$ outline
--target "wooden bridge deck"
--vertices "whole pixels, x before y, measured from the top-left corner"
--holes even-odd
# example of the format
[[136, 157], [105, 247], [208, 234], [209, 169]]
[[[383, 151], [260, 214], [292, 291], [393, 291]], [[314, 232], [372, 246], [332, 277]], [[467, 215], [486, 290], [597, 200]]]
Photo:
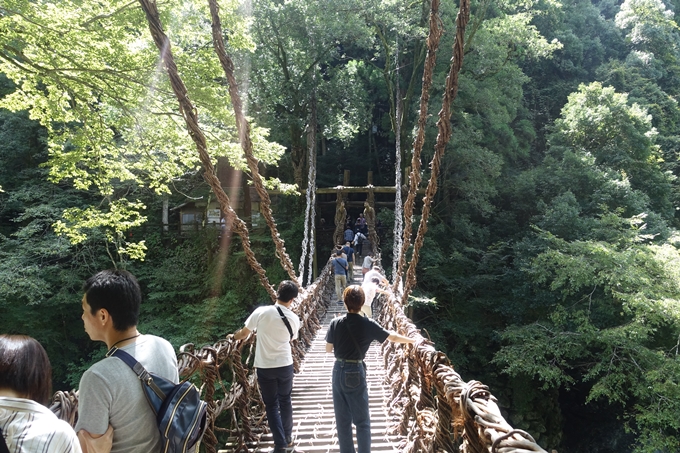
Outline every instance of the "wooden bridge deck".
[[[325, 337], [330, 321], [335, 317], [345, 313], [344, 307], [338, 303], [333, 303], [329, 308], [321, 328], [317, 333], [301, 367], [300, 373], [295, 375], [292, 395], [294, 428], [293, 433], [295, 451], [307, 453], [330, 453], [339, 452], [336, 433], [331, 384], [332, 369], [335, 361], [334, 356], [325, 352]], [[380, 346], [377, 342], [373, 342], [366, 355], [366, 359], [368, 369], [367, 380], [369, 395], [369, 405], [371, 416], [372, 452], [399, 452], [400, 436], [387, 434], [392, 418], [388, 413], [384, 402], [390, 391], [384, 383], [385, 371]], [[249, 452], [269, 452], [274, 446], [271, 434], [264, 434], [260, 439], [258, 444], [249, 446]], [[361, 272], [360, 268], [355, 273], [355, 284], [361, 284]], [[230, 453], [234, 450], [224, 449], [219, 453]]]

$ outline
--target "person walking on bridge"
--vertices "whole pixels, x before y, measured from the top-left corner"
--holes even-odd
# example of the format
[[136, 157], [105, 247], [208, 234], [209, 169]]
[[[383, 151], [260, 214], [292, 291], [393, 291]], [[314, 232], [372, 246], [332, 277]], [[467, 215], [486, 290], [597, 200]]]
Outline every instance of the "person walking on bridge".
[[336, 360], [332, 376], [332, 391], [336, 424], [340, 453], [355, 453], [352, 431], [352, 423], [356, 428], [358, 453], [369, 453], [371, 448], [370, 418], [365, 367], [363, 361], [366, 353], [372, 341], [376, 340], [381, 343], [387, 340], [399, 343], [415, 343], [414, 339], [386, 330], [372, 320], [363, 316], [361, 312], [365, 297], [362, 288], [356, 284], [345, 289], [343, 294], [344, 302], [348, 312], [345, 316], [336, 318], [331, 321], [326, 337], [326, 353], [334, 352]]
[[342, 301], [342, 297], [344, 289], [347, 285], [347, 280], [348, 264], [347, 260], [343, 258], [343, 251], [339, 249], [336, 251], [336, 255], [333, 259], [333, 263], [335, 279], [335, 289], [337, 298], [339, 302]]
[[352, 282], [354, 277], [353, 272], [354, 266], [354, 257], [355, 253], [353, 248], [351, 246], [351, 242], [347, 241], [341, 250], [345, 253], [348, 266], [348, 272], [347, 274], [348, 282]]
[[361, 231], [357, 231], [357, 232], [354, 238], [353, 244], [356, 251], [357, 256], [362, 256], [363, 250], [363, 245], [367, 238]]
[[290, 341], [297, 338], [300, 325], [299, 317], [289, 308], [299, 292], [296, 282], [285, 280], [278, 285], [276, 304], [257, 308], [247, 319], [244, 327], [232, 335], [235, 340], [240, 340], [248, 337], [252, 331], [257, 331], [254, 365], [256, 369], [259, 387], [266, 410], [268, 424], [276, 447], [269, 453], [289, 453], [294, 451], [292, 436], [293, 420], [293, 413], [291, 397], [294, 373], [293, 360]]
[[367, 254], [364, 258], [363, 260], [362, 267], [362, 273], [364, 277], [364, 281], [365, 280], [365, 276], [372, 268], [374, 264], [377, 260], [373, 258], [371, 254]]
[[351, 227], [352, 226], [348, 225], [343, 234], [344, 243], [345, 242], [349, 242], [353, 241], [354, 237], [354, 232]]

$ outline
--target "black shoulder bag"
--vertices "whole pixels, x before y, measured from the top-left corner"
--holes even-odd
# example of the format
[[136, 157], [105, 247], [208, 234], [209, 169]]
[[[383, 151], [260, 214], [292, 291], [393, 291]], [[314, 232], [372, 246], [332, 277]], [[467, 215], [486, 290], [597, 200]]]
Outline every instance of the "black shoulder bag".
[[282, 320], [286, 326], [289, 332], [291, 341], [293, 338], [293, 332], [289, 322], [279, 306], [275, 306]]

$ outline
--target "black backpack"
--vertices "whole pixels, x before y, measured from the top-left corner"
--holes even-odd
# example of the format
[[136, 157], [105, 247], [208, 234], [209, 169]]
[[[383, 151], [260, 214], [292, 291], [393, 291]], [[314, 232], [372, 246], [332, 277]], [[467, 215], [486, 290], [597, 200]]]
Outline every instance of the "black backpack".
[[137, 375], [142, 383], [142, 387], [149, 403], [156, 415], [162, 443], [161, 453], [185, 453], [191, 450], [201, 440], [207, 425], [207, 404], [200, 399], [200, 392], [196, 386], [186, 381], [179, 384], [175, 384], [164, 378], [149, 372], [136, 360], [129, 354], [113, 346], [107, 353], [107, 357], [114, 356], [126, 363]]

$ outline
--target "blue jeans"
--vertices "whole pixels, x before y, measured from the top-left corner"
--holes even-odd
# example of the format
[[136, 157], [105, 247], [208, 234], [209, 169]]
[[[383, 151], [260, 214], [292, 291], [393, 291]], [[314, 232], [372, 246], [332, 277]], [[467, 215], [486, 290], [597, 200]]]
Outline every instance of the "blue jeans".
[[352, 431], [352, 423], [356, 428], [358, 453], [369, 453], [371, 448], [370, 418], [365, 370], [362, 363], [351, 363], [336, 361], [333, 369], [332, 384], [334, 408], [340, 453], [355, 453]]
[[257, 368], [257, 377], [261, 395], [266, 408], [266, 412], [269, 426], [277, 448], [285, 448], [292, 439], [292, 430], [293, 426], [291, 394], [292, 390], [294, 372], [293, 365], [276, 368]]

